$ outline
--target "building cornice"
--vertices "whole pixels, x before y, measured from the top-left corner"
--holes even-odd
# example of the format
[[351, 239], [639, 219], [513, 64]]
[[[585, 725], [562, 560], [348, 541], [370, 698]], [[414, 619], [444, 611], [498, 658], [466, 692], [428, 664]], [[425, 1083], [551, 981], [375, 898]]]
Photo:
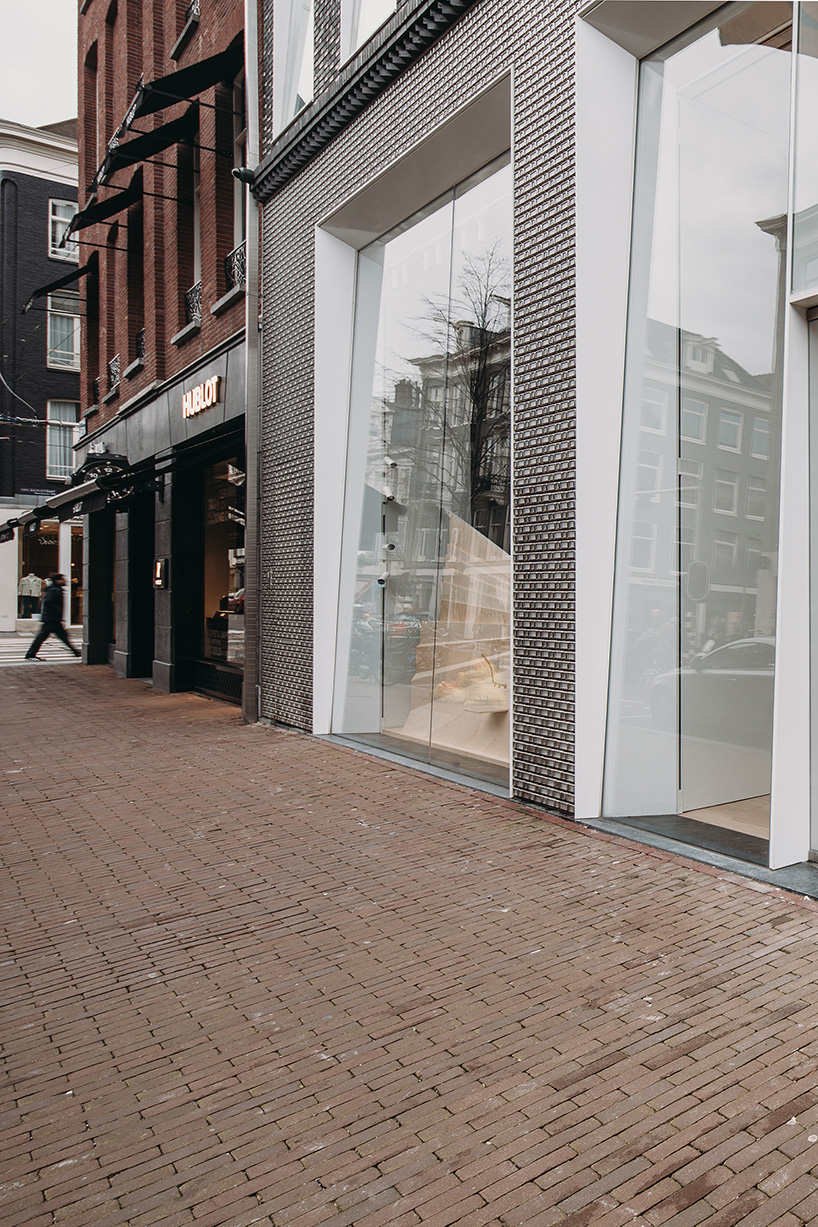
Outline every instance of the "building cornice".
[[477, 4], [480, 0], [418, 0], [414, 5], [403, 5], [383, 28], [341, 71], [331, 86], [305, 107], [274, 143], [258, 168], [252, 188], [253, 195], [263, 204], [282, 188], [399, 76], [422, 56], [429, 46], [457, 22], [464, 13]]
[[4, 120], [0, 120], [0, 172], [27, 174], [75, 186], [77, 182], [77, 140]]

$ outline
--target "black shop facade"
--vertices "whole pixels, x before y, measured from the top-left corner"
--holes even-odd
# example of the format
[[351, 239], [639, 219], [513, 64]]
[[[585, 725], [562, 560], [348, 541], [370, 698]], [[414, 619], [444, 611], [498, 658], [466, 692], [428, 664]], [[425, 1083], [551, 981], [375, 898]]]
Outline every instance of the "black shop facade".
[[104, 494], [85, 503], [85, 519], [83, 649], [86, 664], [109, 663], [116, 676], [148, 679], [161, 693], [192, 690], [241, 704], [245, 655], [244, 597], [246, 482], [245, 445], [245, 359], [243, 338], [212, 352], [168, 382], [124, 404], [113, 419], [96, 429], [89, 418], [87, 433], [78, 445], [78, 482], [96, 481]]

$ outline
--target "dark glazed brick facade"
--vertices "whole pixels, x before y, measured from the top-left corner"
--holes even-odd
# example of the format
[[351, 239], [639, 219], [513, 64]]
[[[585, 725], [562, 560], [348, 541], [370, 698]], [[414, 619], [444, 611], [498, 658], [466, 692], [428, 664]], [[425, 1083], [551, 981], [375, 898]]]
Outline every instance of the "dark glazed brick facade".
[[[80, 377], [78, 372], [47, 367], [48, 331], [47, 298], [37, 298], [30, 313], [21, 316], [21, 308], [35, 290], [78, 269], [78, 263], [54, 259], [49, 254], [49, 200], [76, 201], [76, 188], [67, 184], [17, 172], [4, 172], [0, 177], [0, 348], [4, 378], [28, 405], [13, 398], [5, 388], [0, 389], [0, 413], [16, 419], [32, 418], [31, 405], [38, 419], [46, 419], [48, 400], [80, 401]], [[0, 497], [51, 489], [54, 494], [64, 488], [64, 483], [46, 478], [46, 428], [17, 422], [0, 422]], [[65, 288], [75, 291], [80, 283], [73, 283]]]
[[263, 208], [263, 284], [264, 296], [262, 642], [263, 716], [303, 728], [310, 728], [312, 683], [313, 333], [314, 226], [319, 220], [506, 71], [514, 73], [515, 287], [514, 345], [515, 471], [514, 793], [564, 815], [573, 813], [574, 488], [573, 24], [576, 5], [570, 0], [552, 0], [522, 9], [511, 0], [481, 0]]

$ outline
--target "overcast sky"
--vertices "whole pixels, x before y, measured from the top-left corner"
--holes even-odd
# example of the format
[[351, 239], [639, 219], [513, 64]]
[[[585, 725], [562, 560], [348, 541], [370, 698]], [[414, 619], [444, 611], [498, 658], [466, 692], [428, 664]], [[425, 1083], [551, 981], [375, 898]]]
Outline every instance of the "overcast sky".
[[35, 127], [77, 117], [77, 0], [0, 0], [0, 118]]

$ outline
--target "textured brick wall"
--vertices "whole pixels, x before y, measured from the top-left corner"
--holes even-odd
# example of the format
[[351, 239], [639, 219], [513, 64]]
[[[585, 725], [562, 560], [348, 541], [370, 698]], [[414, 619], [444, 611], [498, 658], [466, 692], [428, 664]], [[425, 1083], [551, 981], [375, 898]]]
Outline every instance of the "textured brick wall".
[[515, 483], [514, 787], [516, 794], [562, 813], [572, 813], [573, 749], [574, 324], [573, 319], [573, 0], [549, 0], [521, 7], [512, 0], [482, 0], [263, 209], [264, 362], [262, 624], [263, 715], [308, 729], [311, 719], [313, 379], [313, 225], [506, 69], [514, 71], [515, 289], [514, 345]]
[[[178, 164], [190, 158], [189, 150], [179, 147], [161, 152], [156, 161], [119, 171], [99, 195], [103, 201], [141, 175], [143, 191], [145, 367], [120, 385], [119, 395], [93, 415], [88, 428], [94, 430], [115, 415], [120, 404], [156, 380], [169, 378], [244, 326], [244, 303], [240, 299], [217, 317], [209, 309], [227, 292], [223, 258], [233, 249], [232, 115], [214, 110], [213, 103], [232, 107], [232, 92], [219, 86], [200, 95], [199, 128], [201, 186], [202, 330], [177, 347], [170, 340], [184, 325], [183, 295], [192, 283], [192, 208], [172, 198], [191, 195], [190, 174], [178, 174]], [[169, 55], [182, 27], [186, 5], [177, 0], [120, 1], [113, 24], [107, 20], [111, 7], [94, 0], [79, 18], [79, 63], [86, 66], [80, 76], [80, 163], [88, 180], [106, 151], [103, 138], [121, 122], [133, 97], [135, 81], [141, 72], [147, 81], [185, 67], [225, 49], [244, 26], [243, 0], [210, 0], [202, 6], [200, 22], [175, 62]], [[82, 232], [84, 260], [93, 251], [100, 252], [99, 327], [91, 323], [91, 345], [83, 344], [83, 410], [92, 404], [90, 385], [97, 373], [105, 396], [107, 364], [118, 353], [123, 371], [134, 356], [135, 330], [128, 314], [128, 301], [134, 302], [133, 285], [129, 288], [127, 255], [128, 233], [127, 213]], [[180, 103], [140, 119], [134, 128], [147, 132], [182, 114], [189, 104]], [[94, 97], [97, 77], [102, 91], [99, 119]], [[80, 205], [86, 204], [85, 183], [81, 183]], [[98, 122], [100, 147], [97, 159], [96, 146]], [[181, 193], [177, 179], [187, 184]]]
[[[18, 173], [0, 175], [0, 352], [5, 380], [35, 411], [37, 417], [45, 418], [48, 399], [77, 401], [80, 397], [80, 374], [47, 367], [47, 328], [46, 299], [37, 299], [31, 312], [22, 317], [21, 308], [34, 290], [72, 271], [77, 265], [49, 257], [49, 199], [73, 201], [77, 195], [73, 186]], [[0, 495], [6, 496], [30, 490], [63, 489], [62, 484], [46, 481], [46, 430], [43, 426], [29, 427], [22, 424], [0, 423]], [[30, 418], [31, 411], [0, 386], [0, 412], [13, 417]]]

